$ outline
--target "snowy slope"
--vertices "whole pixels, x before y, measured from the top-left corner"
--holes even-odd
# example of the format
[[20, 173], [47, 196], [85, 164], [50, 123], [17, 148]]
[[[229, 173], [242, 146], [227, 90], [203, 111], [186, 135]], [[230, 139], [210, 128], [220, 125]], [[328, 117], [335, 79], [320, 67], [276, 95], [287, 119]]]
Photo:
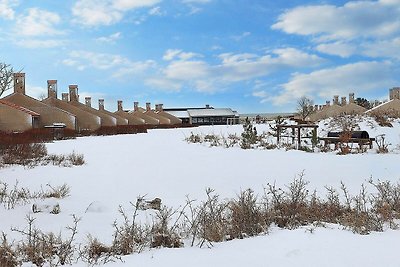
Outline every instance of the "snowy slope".
[[[164, 205], [176, 208], [184, 204], [187, 194], [192, 199], [205, 200], [205, 188], [213, 188], [224, 198], [234, 197], [241, 189], [251, 188], [261, 195], [265, 184], [275, 182], [282, 187], [303, 171], [308, 182], [310, 190], [316, 189], [321, 195], [325, 195], [325, 186], [340, 187], [340, 182], [344, 181], [351, 193], [357, 193], [361, 185], [371, 178], [400, 182], [399, 156], [396, 151], [399, 143], [400, 124], [397, 120], [392, 128], [371, 127], [365, 123], [371, 137], [385, 132], [394, 152], [387, 154], [377, 154], [372, 150], [364, 154], [339, 156], [334, 153], [309, 153], [291, 150], [245, 150], [234, 148], [209, 147], [204, 144], [189, 144], [183, 140], [193, 132], [206, 134], [211, 133], [224, 135], [242, 132], [242, 126], [211, 126], [188, 129], [151, 130], [146, 134], [78, 138], [74, 140], [58, 141], [47, 145], [49, 153], [67, 154], [73, 151], [84, 154], [86, 162], [84, 166], [69, 168], [50, 166], [41, 166], [31, 169], [16, 166], [0, 169], [0, 180], [12, 185], [18, 180], [20, 186], [26, 186], [33, 190], [39, 190], [48, 183], [54, 186], [66, 183], [71, 187], [71, 195], [59, 201], [62, 213], [55, 215], [44, 213], [34, 214], [37, 226], [47, 231], [65, 231], [65, 226], [71, 224], [71, 213], [81, 218], [77, 240], [85, 242], [88, 234], [99, 238], [101, 242], [109, 243], [112, 239], [112, 223], [119, 218], [118, 209], [119, 204], [130, 212], [131, 207], [129, 203], [144, 195], [149, 199], [160, 197]], [[269, 235], [245, 240], [237, 240], [215, 245], [212, 249], [191, 248], [154, 250], [126, 257], [126, 266], [241, 266], [245, 265], [253, 266], [398, 266], [396, 245], [400, 244], [400, 231], [388, 231], [360, 237], [348, 231], [338, 230], [338, 226], [331, 226], [335, 229], [318, 228], [312, 234], [304, 228], [292, 231], [274, 228]], [[0, 209], [0, 229], [12, 237], [19, 237], [16, 233], [10, 231], [10, 227], [26, 228], [26, 215], [31, 213], [31, 204], [11, 210]], [[258, 125], [259, 132], [269, 130], [267, 125]], [[114, 263], [106, 266], [116, 266], [122, 263]], [[82, 262], [76, 266], [85, 266]]]

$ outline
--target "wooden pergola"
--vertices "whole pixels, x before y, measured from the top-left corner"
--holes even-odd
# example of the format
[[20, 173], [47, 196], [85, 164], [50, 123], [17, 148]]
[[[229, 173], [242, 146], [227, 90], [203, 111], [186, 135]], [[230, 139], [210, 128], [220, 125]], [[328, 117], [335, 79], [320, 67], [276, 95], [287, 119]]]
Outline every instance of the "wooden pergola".
[[317, 131], [318, 125], [312, 124], [306, 124], [290, 125], [278, 124], [280, 125], [276, 125], [277, 129], [277, 144], [280, 144], [281, 139], [281, 135], [282, 129], [292, 129], [292, 141], [293, 143], [295, 139], [297, 136], [297, 149], [301, 148], [300, 147], [301, 142], [301, 138], [309, 138], [311, 137], [307, 137], [301, 136], [301, 129], [312, 129], [312, 137], [310, 138], [315, 138], [316, 141], [317, 137]]

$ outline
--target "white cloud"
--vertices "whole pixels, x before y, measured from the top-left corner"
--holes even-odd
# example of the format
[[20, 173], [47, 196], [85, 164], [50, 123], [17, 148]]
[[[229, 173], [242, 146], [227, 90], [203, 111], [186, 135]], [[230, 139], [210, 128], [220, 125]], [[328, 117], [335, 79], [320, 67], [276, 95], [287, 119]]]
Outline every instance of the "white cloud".
[[128, 10], [145, 7], [151, 7], [160, 2], [162, 0], [113, 0], [112, 3], [112, 7], [118, 10], [125, 11], [123, 10]]
[[18, 17], [15, 30], [19, 35], [30, 36], [56, 35], [62, 34], [63, 32], [56, 29], [55, 26], [60, 23], [61, 19], [59, 15], [55, 13], [44, 10], [37, 8], [30, 8], [27, 15]]
[[169, 79], [165, 78], [149, 78], [145, 80], [145, 84], [150, 87], [161, 89], [165, 91], [176, 92], [180, 91], [182, 87], [182, 85], [181, 83], [174, 80]]
[[375, 58], [384, 58], [399, 59], [399, 53], [397, 48], [400, 32], [400, 0], [378, 0], [376, 1], [350, 1], [341, 6], [329, 5], [328, 4], [318, 5], [300, 6], [286, 11], [280, 15], [277, 21], [271, 28], [277, 30], [281, 30], [289, 34], [309, 36], [315, 45], [315, 49], [319, 52], [344, 58], [349, 58], [354, 55], [360, 55]]
[[249, 32], [243, 32], [242, 34], [233, 36], [231, 38], [236, 41], [240, 41], [245, 38], [251, 35], [251, 33]]
[[211, 2], [211, 0], [182, 0], [182, 3], [192, 3], [192, 4], [194, 3], [199, 4], [203, 4]]
[[37, 99], [43, 99], [47, 97], [47, 88], [40, 86], [35, 86], [28, 84], [26, 86], [26, 91], [27, 95], [28, 95]]
[[128, 61], [124, 66], [120, 66], [113, 74], [112, 77], [114, 78], [123, 79], [127, 79], [131, 78], [136, 75], [139, 74], [143, 73], [148, 70], [155, 67], [156, 63], [154, 61], [150, 60], [145, 60], [147, 61], [142, 61], [136, 62]]
[[345, 65], [334, 68], [315, 71], [308, 74], [294, 74], [290, 81], [281, 86], [283, 91], [280, 95], [271, 98], [275, 104], [281, 104], [292, 103], [302, 96], [318, 97], [329, 98], [336, 94], [345, 95], [351, 91], [356, 93], [356, 94], [376, 89], [388, 88], [395, 84], [394, 73], [391, 63], [372, 61], [370, 62], [359, 62]]
[[400, 37], [393, 39], [367, 43], [363, 44], [361, 48], [363, 52], [363, 54], [372, 57], [381, 57], [394, 58], [398, 60], [400, 60]]
[[3, 18], [9, 20], [13, 20], [15, 17], [15, 12], [13, 8], [14, 7], [17, 5], [18, 5], [18, 1], [12, 0], [0, 0], [0, 18]]
[[217, 45], [213, 45], [211, 48], [211, 50], [220, 50], [223, 48], [221, 46]]
[[269, 95], [266, 91], [262, 90], [263, 91], [254, 91], [252, 94], [252, 96], [260, 98], [268, 98], [269, 96]]
[[291, 34], [308, 35], [315, 36], [322, 40], [336, 40], [351, 39], [359, 37], [379, 37], [390, 36], [400, 32], [400, 21], [397, 19], [400, 15], [400, 1], [387, 1], [352, 1], [347, 3], [343, 6], [323, 5], [307, 6], [301, 6], [287, 11], [279, 16], [278, 22], [272, 26], [273, 29], [282, 30], [287, 33]]
[[19, 46], [27, 48], [51, 48], [58, 47], [64, 45], [65, 45], [66, 41], [62, 40], [50, 39], [43, 40], [37, 39], [24, 39], [16, 41], [16, 44]]
[[197, 53], [185, 52], [181, 50], [171, 49], [167, 50], [162, 59], [168, 61], [168, 65], [161, 69], [160, 72], [163, 78], [186, 84], [190, 87], [198, 91], [210, 93], [224, 89], [227, 85], [242, 81], [250, 80], [268, 75], [275, 71], [282, 69], [309, 66], [317, 66], [324, 61], [316, 55], [311, 55], [293, 48], [275, 49], [271, 54], [259, 55], [246, 53], [240, 54], [225, 53], [218, 56], [220, 62], [216, 64], [211, 64], [203, 60], [193, 58], [200, 57]]
[[169, 61], [172, 60], [178, 55], [182, 52], [182, 50], [176, 49], [169, 49], [164, 53], [163, 60]]
[[72, 8], [72, 12], [75, 17], [75, 21], [80, 24], [88, 26], [111, 25], [121, 21], [125, 13], [131, 10], [140, 8], [151, 7], [155, 5], [162, 0], [114, 0], [116, 1], [108, 0], [78, 0]]
[[312, 55], [304, 52], [300, 50], [293, 48], [285, 48], [281, 49], [276, 49], [272, 52], [278, 56], [275, 60], [276, 63], [290, 66], [295, 67], [314, 67], [319, 65], [324, 62], [324, 60], [316, 55]]
[[202, 55], [196, 53], [188, 52], [183, 52], [182, 50], [176, 49], [168, 49], [165, 53], [163, 57], [163, 60], [168, 61], [175, 60], [173, 59], [188, 60], [197, 57], [202, 57]]
[[90, 68], [106, 71], [110, 71], [110, 77], [119, 79], [130, 78], [134, 75], [138, 75], [155, 66], [155, 62], [150, 60], [144, 61], [132, 61], [127, 58], [120, 55], [109, 54], [103, 53], [98, 53], [87, 51], [79, 50], [81, 51], [73, 51], [69, 53], [69, 57], [63, 60], [62, 63], [68, 66], [75, 67], [79, 70], [84, 70]]
[[326, 54], [339, 56], [343, 58], [347, 58], [356, 53], [357, 53], [357, 46], [353, 44], [341, 42], [339, 40], [338, 42], [328, 43], [324, 43], [317, 46], [316, 49], [321, 52]]
[[80, 63], [76, 60], [70, 59], [65, 59], [61, 62], [65, 65], [68, 66], [76, 66]]
[[121, 38], [121, 32], [117, 32], [115, 33], [114, 33], [108, 36], [105, 36], [97, 38], [96, 41], [106, 43], [113, 43], [117, 40]]
[[181, 80], [190, 80], [206, 78], [208, 77], [210, 69], [209, 65], [205, 62], [201, 61], [175, 61], [166, 67], [164, 71], [165, 76], [170, 79]]
[[197, 14], [203, 10], [199, 5], [204, 5], [209, 3], [213, 1], [211, 0], [181, 0], [182, 3], [186, 5], [189, 9], [190, 10], [188, 14], [189, 15]]
[[148, 13], [150, 15], [156, 16], [160, 16], [164, 15], [164, 12], [162, 12], [160, 6], [156, 6], [156, 7], [150, 9]]

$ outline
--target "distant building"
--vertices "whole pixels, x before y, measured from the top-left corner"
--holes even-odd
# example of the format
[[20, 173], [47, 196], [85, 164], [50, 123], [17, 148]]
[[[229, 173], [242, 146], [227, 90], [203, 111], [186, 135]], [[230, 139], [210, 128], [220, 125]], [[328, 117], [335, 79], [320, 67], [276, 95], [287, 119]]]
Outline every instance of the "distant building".
[[77, 121], [75, 116], [71, 113], [56, 107], [50, 106], [40, 101], [26, 95], [25, 90], [25, 73], [14, 73], [14, 93], [3, 98], [3, 100], [12, 103], [16, 105], [30, 110], [40, 115], [38, 122], [38, 127], [41, 128], [45, 127], [49, 127], [55, 124], [62, 125], [69, 129], [76, 130]]
[[130, 114], [136, 117], [144, 120], [146, 125], [158, 125], [160, 124], [160, 120], [157, 119], [144, 113], [145, 111], [146, 110], [140, 107], [139, 106], [139, 102], [134, 101], [134, 107], [132, 111], [129, 111], [129, 115]]
[[85, 130], [93, 131], [98, 130], [101, 126], [101, 118], [96, 115], [81, 109], [69, 103], [69, 97], [68, 93], [62, 93], [62, 100], [57, 98], [57, 80], [47, 80], [48, 88], [48, 97], [41, 101], [46, 104], [66, 111], [71, 113], [75, 115], [77, 119], [77, 129], [79, 132]]
[[[117, 119], [116, 120], [117, 125], [128, 125], [128, 119], [111, 112], [105, 109], [104, 99], [99, 99], [98, 102], [98, 110], [102, 113], [113, 117]], [[90, 97], [86, 97], [85, 100], [86, 103], [88, 101], [88, 106], [91, 107], [91, 99]], [[88, 100], [86, 100], [87, 98]]]
[[131, 125], [145, 125], [146, 123], [146, 121], [144, 119], [134, 115], [134, 114], [128, 112], [123, 110], [123, 102], [122, 100], [118, 100], [117, 103], [117, 111], [115, 112], [114, 113], [118, 115], [127, 119], [128, 119], [128, 124]]
[[28, 109], [6, 101], [0, 99], [0, 131], [5, 132], [22, 132], [33, 129], [39, 127], [39, 122], [40, 114]]
[[235, 111], [229, 108], [214, 108], [208, 105], [204, 108], [174, 108], [164, 109], [164, 111], [172, 115], [181, 119], [182, 123], [186, 124], [199, 125], [214, 125], [239, 124], [239, 114]]
[[182, 120], [173, 115], [168, 113], [164, 111], [163, 106], [163, 104], [156, 104], [155, 107], [155, 111], [157, 114], [167, 118], [170, 120], [170, 124], [174, 125], [178, 125], [182, 124]]
[[116, 126], [117, 124], [117, 119], [113, 116], [104, 113], [91, 107], [91, 104], [90, 99], [86, 99], [86, 103], [85, 104], [79, 103], [78, 86], [76, 85], [69, 85], [69, 103], [74, 106], [80, 109], [90, 113], [97, 116], [101, 118], [101, 126], [105, 127]]
[[400, 117], [400, 99], [395, 98], [387, 102], [381, 104], [367, 111], [366, 110], [366, 114], [371, 115], [384, 115], [392, 117]]
[[389, 99], [391, 100], [396, 99], [400, 99], [400, 87], [393, 87], [395, 88], [389, 89]]
[[307, 118], [311, 121], [317, 121], [331, 117], [343, 115], [350, 115], [363, 114], [366, 110], [365, 108], [360, 106], [355, 103], [354, 93], [350, 93], [348, 103], [346, 97], [341, 97], [341, 101], [339, 103], [339, 96], [337, 95], [334, 96], [332, 106], [330, 101], [326, 101], [326, 103], [324, 106], [316, 105], [314, 109], [316, 111]]
[[151, 109], [151, 104], [152, 103], [148, 102], [146, 104], [146, 110], [142, 113], [144, 114], [158, 120], [160, 125], [170, 125], [172, 124], [170, 119], [159, 114], [154, 110]]

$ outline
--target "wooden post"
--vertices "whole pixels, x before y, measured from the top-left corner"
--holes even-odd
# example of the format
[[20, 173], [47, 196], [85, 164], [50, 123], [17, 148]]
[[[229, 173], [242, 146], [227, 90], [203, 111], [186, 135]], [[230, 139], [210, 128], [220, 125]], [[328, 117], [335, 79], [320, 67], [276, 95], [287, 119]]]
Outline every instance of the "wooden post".
[[297, 142], [298, 140], [298, 145], [297, 149], [299, 150], [301, 146], [301, 139], [300, 132], [301, 128], [299, 126], [297, 129], [298, 131], [298, 133], [297, 140], [298, 138]]
[[277, 145], [281, 144], [280, 143], [280, 125], [277, 125]]
[[296, 134], [295, 129], [296, 128], [292, 127], [292, 143], [294, 144], [295, 140], [295, 136]]

